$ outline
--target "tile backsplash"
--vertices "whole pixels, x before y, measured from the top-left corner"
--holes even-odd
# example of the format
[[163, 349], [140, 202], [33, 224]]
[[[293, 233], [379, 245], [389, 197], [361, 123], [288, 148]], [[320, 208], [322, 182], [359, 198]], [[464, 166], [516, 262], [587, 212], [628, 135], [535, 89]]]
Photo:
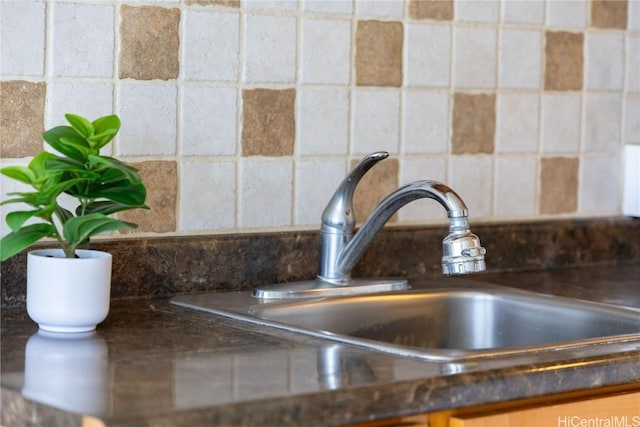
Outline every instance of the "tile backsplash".
[[[356, 210], [361, 221], [379, 200], [396, 187], [421, 178], [448, 182], [467, 202], [472, 220], [504, 221], [622, 214], [624, 145], [640, 143], [640, 0], [273, 0], [0, 0], [0, 136], [2, 165], [24, 164], [42, 148], [41, 131], [64, 122], [63, 113], [72, 112], [92, 118], [117, 112], [124, 123], [119, 136], [107, 150], [139, 168], [148, 186], [150, 211], [128, 212], [121, 217], [141, 224], [135, 233], [181, 234], [317, 228], [323, 207], [346, 172], [364, 153], [386, 149], [393, 156], [370, 171], [356, 195]], [[403, 208], [393, 220], [396, 224], [444, 222], [446, 213], [431, 200], [419, 200]], [[2, 193], [20, 188], [3, 176]]]

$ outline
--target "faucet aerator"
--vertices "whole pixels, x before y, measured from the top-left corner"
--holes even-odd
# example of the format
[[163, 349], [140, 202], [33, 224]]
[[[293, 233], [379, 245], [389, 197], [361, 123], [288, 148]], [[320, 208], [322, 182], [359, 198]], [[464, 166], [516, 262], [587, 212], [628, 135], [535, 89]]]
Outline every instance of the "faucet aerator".
[[464, 260], [460, 261], [446, 260], [443, 259], [442, 265], [443, 275], [458, 275], [467, 274], [485, 271], [486, 268], [484, 259], [476, 260]]
[[484, 257], [486, 252], [485, 248], [481, 246], [479, 238], [470, 232], [468, 227], [460, 231], [452, 231], [443, 241], [442, 272], [446, 275], [455, 275], [466, 274], [484, 271], [486, 268]]

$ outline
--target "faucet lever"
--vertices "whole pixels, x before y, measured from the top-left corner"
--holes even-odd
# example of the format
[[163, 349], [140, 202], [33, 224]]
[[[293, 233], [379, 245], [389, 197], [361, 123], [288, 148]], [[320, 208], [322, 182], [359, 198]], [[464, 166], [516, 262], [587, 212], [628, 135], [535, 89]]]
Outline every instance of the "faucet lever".
[[353, 206], [353, 199], [355, 190], [362, 177], [378, 162], [387, 158], [390, 153], [383, 151], [379, 151], [367, 155], [351, 170], [338, 187], [324, 210], [322, 214], [322, 229], [334, 229], [351, 234], [356, 225], [356, 218]]

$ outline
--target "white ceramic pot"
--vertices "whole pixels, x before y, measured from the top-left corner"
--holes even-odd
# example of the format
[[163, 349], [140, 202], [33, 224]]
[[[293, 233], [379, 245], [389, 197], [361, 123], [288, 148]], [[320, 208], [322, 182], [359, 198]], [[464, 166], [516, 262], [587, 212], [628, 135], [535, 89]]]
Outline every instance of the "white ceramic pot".
[[62, 249], [44, 249], [30, 252], [27, 259], [27, 313], [44, 330], [56, 332], [82, 332], [91, 331], [106, 318], [109, 309], [112, 256], [107, 252], [88, 250], [76, 250], [78, 258], [71, 259], [65, 258]]

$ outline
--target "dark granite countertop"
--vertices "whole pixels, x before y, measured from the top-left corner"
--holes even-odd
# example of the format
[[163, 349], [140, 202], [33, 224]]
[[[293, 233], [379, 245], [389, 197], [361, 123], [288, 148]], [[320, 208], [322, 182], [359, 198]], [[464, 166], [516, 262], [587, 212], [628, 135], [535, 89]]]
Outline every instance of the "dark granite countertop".
[[[51, 426], [122, 426], [305, 425], [338, 425], [615, 385], [640, 383], [640, 344], [636, 343], [617, 353], [586, 357], [577, 355], [560, 361], [546, 360], [530, 361], [517, 366], [489, 367], [480, 364], [457, 370], [450, 365], [396, 356], [174, 307], [165, 298], [120, 300], [114, 301], [109, 316], [94, 334], [66, 341], [54, 340], [37, 332], [37, 326], [28, 319], [23, 309], [3, 309], [1, 326], [2, 424], [8, 426], [36, 425]], [[518, 272], [476, 274], [474, 279], [552, 294], [626, 305], [640, 308], [640, 265], [637, 261], [624, 264]], [[326, 351], [339, 355], [339, 366], [327, 369], [319, 363]]]

